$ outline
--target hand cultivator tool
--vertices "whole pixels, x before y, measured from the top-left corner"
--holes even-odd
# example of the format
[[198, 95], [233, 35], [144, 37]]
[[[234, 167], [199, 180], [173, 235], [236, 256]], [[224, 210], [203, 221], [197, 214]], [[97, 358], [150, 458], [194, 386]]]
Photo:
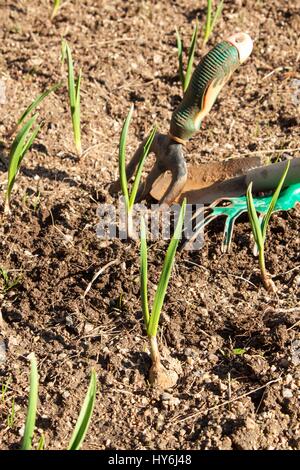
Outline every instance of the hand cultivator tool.
[[[226, 216], [222, 247], [222, 251], [229, 251], [235, 222], [242, 213], [247, 212], [246, 192], [249, 184], [253, 183], [252, 189], [254, 193], [275, 191], [284, 169], [285, 162], [264, 166], [260, 157], [241, 158], [187, 167], [183, 156], [182, 147], [200, 128], [203, 119], [209, 112], [222, 88], [232, 74], [252, 53], [252, 40], [247, 33], [237, 33], [213, 48], [201, 61], [195, 70], [183, 99], [172, 115], [169, 135], [156, 133], [150, 149], [156, 155], [156, 163], [138, 192], [137, 201], [145, 198], [149, 193], [163, 205], [176, 201], [181, 202], [185, 197], [188, 203], [207, 205], [208, 215], [196, 228], [193, 238], [189, 242], [193, 241], [203, 227], [219, 216]], [[300, 158], [292, 160], [284, 185], [285, 189], [280, 196], [276, 205], [275, 211], [292, 209], [300, 199]], [[132, 177], [139, 162], [147, 139], [140, 145], [126, 169], [128, 181]], [[269, 195], [254, 198], [255, 207], [262, 217], [272, 199]]]
[[[154, 183], [158, 177], [167, 171], [171, 172], [171, 181], [165, 192], [160, 198], [160, 204], [170, 204], [180, 195], [188, 179], [188, 173], [182, 147], [200, 128], [203, 120], [211, 109], [220, 91], [236, 69], [250, 56], [253, 46], [250, 36], [245, 33], [237, 33], [218, 44], [204, 56], [194, 72], [183, 99], [172, 115], [169, 134], [165, 135], [156, 133], [149, 151], [155, 154], [156, 162], [146, 179], [145, 183], [141, 186], [137, 195], [137, 201], [145, 198], [150, 192]], [[127, 178], [128, 182], [132, 177], [143, 153], [144, 146], [147, 140], [145, 138], [138, 148], [126, 169]], [[119, 183], [114, 183], [111, 189], [116, 192], [120, 187]]]
[[[210, 194], [220, 194], [224, 195], [213, 201], [207, 209], [209, 213], [195, 228], [194, 236], [186, 244], [192, 243], [202, 229], [217, 217], [226, 216], [222, 245], [222, 252], [230, 252], [232, 236], [235, 222], [239, 216], [248, 211], [247, 204], [247, 197], [244, 195], [240, 196], [242, 189], [246, 194], [246, 189], [252, 180], [254, 190], [257, 192], [261, 190], [265, 191], [271, 189], [275, 190], [277, 186], [280, 176], [279, 170], [283, 171], [285, 162], [280, 162], [279, 164], [275, 164], [249, 171], [246, 175], [228, 180], [216, 185], [218, 189], [209, 188], [206, 192], [202, 193], [202, 200], [210, 200]], [[275, 206], [274, 211], [287, 211], [295, 208], [296, 204], [300, 202], [300, 159], [294, 159], [292, 162], [284, 184], [285, 189], [280, 194]], [[254, 205], [256, 210], [260, 215], [259, 220], [262, 221], [263, 217], [268, 211], [272, 196], [265, 195], [253, 198]], [[241, 197], [231, 197], [227, 194], [236, 194]], [[196, 217], [197, 213], [193, 216]]]
[[[222, 246], [222, 252], [229, 252], [230, 250], [234, 225], [238, 217], [247, 211], [247, 203], [246, 192], [251, 181], [253, 192], [257, 193], [275, 191], [287, 162], [282, 162], [265, 166], [257, 166], [262, 164], [259, 158], [249, 158], [247, 159], [235, 159], [192, 167], [193, 178], [189, 178], [181, 194], [176, 200], [180, 202], [185, 197], [188, 203], [208, 205], [207, 209], [203, 207], [194, 214], [193, 218], [196, 218], [200, 211], [207, 211], [206, 216], [195, 228], [194, 235], [187, 243], [192, 243], [203, 228], [218, 217], [225, 216], [226, 220], [224, 230]], [[277, 201], [274, 211], [287, 211], [293, 209], [300, 200], [300, 158], [294, 158], [291, 162], [290, 167], [284, 182], [284, 188]], [[254, 198], [254, 204], [257, 211], [262, 217], [267, 212], [272, 196], [266, 195]], [[155, 184], [150, 194], [158, 201], [170, 179], [169, 175], [163, 175]], [[235, 172], [244, 174], [230, 178]], [[211, 175], [203, 178], [207, 174]]]

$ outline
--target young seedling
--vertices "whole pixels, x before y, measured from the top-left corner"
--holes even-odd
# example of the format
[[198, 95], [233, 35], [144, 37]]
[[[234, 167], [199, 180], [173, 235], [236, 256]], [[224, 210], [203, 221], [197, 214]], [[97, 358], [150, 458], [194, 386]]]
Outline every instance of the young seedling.
[[212, 33], [217, 22], [221, 15], [223, 7], [223, 0], [221, 0], [218, 4], [216, 9], [215, 14], [213, 14], [212, 9], [212, 0], [207, 0], [207, 10], [205, 27], [204, 34], [204, 39], [203, 41], [204, 45], [207, 43]]
[[[26, 153], [30, 148], [34, 141], [40, 129], [40, 124], [33, 128], [34, 124], [35, 125], [38, 114], [36, 114], [26, 122], [20, 130], [12, 144], [9, 157], [8, 178], [7, 191], [6, 189], [4, 212], [6, 213], [10, 213], [10, 204], [11, 194], [15, 181], [17, 175], [22, 161]], [[31, 132], [32, 127], [33, 131]]]
[[62, 63], [67, 59], [68, 77], [68, 89], [70, 110], [72, 122], [73, 129], [74, 141], [76, 149], [78, 156], [81, 156], [82, 152], [81, 140], [80, 117], [80, 94], [81, 78], [82, 74], [80, 69], [79, 74], [77, 80], [75, 80], [74, 73], [74, 69], [72, 57], [71, 50], [67, 42], [63, 40], [62, 45]]
[[5, 268], [0, 267], [0, 275], [3, 279], [3, 287], [2, 291], [3, 293], [7, 293], [7, 292], [18, 284], [19, 284], [20, 280], [21, 280], [21, 276], [18, 277], [11, 280], [9, 274]]
[[4, 406], [6, 399], [6, 397], [7, 393], [10, 382], [10, 378], [6, 383], [2, 383], [1, 388], [1, 401]]
[[59, 0], [54, 0], [53, 4], [53, 8], [51, 18], [52, 21], [57, 14], [60, 7], [61, 1]]
[[38, 395], [38, 385], [39, 379], [37, 367], [37, 361], [34, 353], [31, 353], [30, 358], [31, 365], [30, 378], [30, 383], [29, 400], [25, 426], [24, 432], [21, 449], [24, 450], [31, 450], [36, 418], [37, 411]]
[[180, 211], [176, 227], [167, 251], [152, 306], [151, 313], [149, 313], [148, 298], [148, 287], [147, 244], [145, 223], [143, 217], [141, 219], [141, 235], [140, 258], [140, 284], [141, 300], [144, 323], [147, 333], [149, 339], [152, 364], [149, 375], [150, 382], [155, 385], [161, 388], [168, 388], [175, 384], [177, 378], [172, 377], [169, 371], [166, 370], [161, 363], [157, 340], [157, 333], [159, 321], [169, 281], [178, 244], [181, 237], [186, 205], [186, 200], [184, 200]]
[[133, 112], [133, 107], [132, 105], [124, 123], [121, 134], [119, 148], [119, 168], [120, 184], [124, 199], [126, 216], [127, 229], [127, 233], [130, 238], [134, 238], [132, 214], [142, 174], [143, 167], [148, 154], [156, 132], [156, 127], [153, 128], [144, 146], [142, 154], [138, 165], [134, 182], [132, 186], [131, 192], [129, 195], [128, 182], [126, 172], [126, 144], [129, 127]]
[[[80, 449], [87, 432], [90, 422], [94, 407], [97, 389], [96, 388], [97, 379], [95, 371], [93, 369], [91, 376], [89, 386], [73, 433], [67, 450], [78, 450]], [[31, 362], [30, 385], [29, 402], [23, 439], [21, 450], [30, 450], [32, 447], [32, 441], [36, 420], [38, 397], [38, 377], [37, 362], [34, 354], [32, 353], [30, 358]], [[44, 448], [45, 440], [44, 436], [42, 435], [38, 444], [38, 449], [40, 450]]]
[[194, 57], [197, 39], [198, 33], [198, 19], [196, 22], [189, 49], [188, 55], [187, 70], [184, 74], [183, 59], [183, 44], [178, 30], [176, 27], [176, 36], [178, 56], [179, 66], [179, 75], [182, 86], [183, 92], [184, 94], [188, 86], [192, 75], [193, 67]]
[[57, 83], [50, 88], [39, 95], [37, 97], [26, 109], [21, 116], [14, 127], [6, 134], [9, 136], [11, 136], [21, 124], [22, 124], [32, 111], [36, 109], [39, 105], [50, 93], [55, 92], [60, 86], [61, 88], [61, 83]]
[[44, 450], [45, 446], [45, 437], [44, 433], [42, 433], [38, 442], [37, 449], [38, 450]]
[[9, 395], [9, 391], [8, 390], [11, 379], [9, 378], [6, 383], [2, 383], [1, 386], [1, 408], [5, 409], [4, 408], [8, 409], [9, 407], [9, 403], [11, 403], [10, 408], [8, 411], [7, 415], [6, 422], [8, 428], [12, 428], [14, 427], [15, 419], [15, 400], [13, 397], [10, 401]]
[[250, 223], [254, 238], [258, 251], [260, 269], [262, 281], [265, 289], [271, 292], [276, 292], [276, 288], [265, 267], [265, 243], [268, 224], [271, 216], [274, 210], [283, 185], [290, 166], [290, 161], [288, 161], [286, 168], [273, 195], [267, 211], [262, 217], [258, 217], [252, 194], [252, 181], [249, 185], [247, 191], [247, 206]]
[[11, 410], [8, 416], [7, 417], [7, 425], [10, 429], [14, 427], [15, 419], [15, 400], [13, 399], [12, 401]]
[[92, 370], [91, 378], [85, 399], [80, 412], [76, 425], [69, 444], [68, 450], [79, 450], [81, 447], [86, 435], [91, 419], [95, 403], [97, 388], [97, 382], [96, 371]]

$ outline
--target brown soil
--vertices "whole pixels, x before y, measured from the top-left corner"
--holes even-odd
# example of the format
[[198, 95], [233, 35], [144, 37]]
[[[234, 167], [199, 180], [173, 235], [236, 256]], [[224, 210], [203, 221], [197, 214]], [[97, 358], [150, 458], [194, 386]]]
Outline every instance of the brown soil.
[[[66, 447], [84, 397], [92, 367], [96, 368], [99, 383], [97, 401], [91, 425], [83, 447], [89, 449], [300, 449], [299, 398], [300, 373], [292, 354], [293, 341], [299, 340], [299, 208], [273, 216], [268, 238], [267, 265], [279, 292], [272, 296], [266, 293], [260, 282], [257, 259], [252, 256], [248, 217], [242, 218], [235, 231], [232, 254], [221, 255], [222, 220], [212, 224], [207, 231], [204, 248], [198, 252], [181, 251], [177, 257], [160, 324], [159, 341], [182, 368], [177, 385], [166, 393], [153, 390], [146, 381], [150, 365], [140, 306], [138, 244], [116, 240], [102, 241], [96, 237], [98, 203], [116, 201], [108, 192], [109, 184], [118, 176], [117, 150], [121, 126], [131, 103], [136, 104], [127, 148], [129, 156], [155, 121], [162, 132], [166, 132], [172, 110], [180, 98], [175, 41], [175, 24], [179, 27], [187, 45], [197, 16], [203, 26], [205, 15], [205, 2], [196, 0], [166, 1], [66, 1], [53, 23], [49, 19], [52, 1], [2, 1], [0, 5], [0, 56], [1, 78], [6, 84], [6, 103], [1, 106], [0, 131], [2, 135], [1, 168], [3, 182], [11, 139], [5, 137], [24, 109], [40, 92], [62, 78], [59, 59], [61, 38], [65, 37], [72, 47], [76, 68], [82, 67], [82, 138], [85, 154], [79, 159], [74, 155], [66, 86], [47, 98], [40, 111], [44, 126], [32, 150], [25, 158], [13, 192], [12, 216], [1, 221], [1, 267], [7, 270], [11, 280], [20, 278], [18, 284], [7, 292], [2, 284], [1, 304], [2, 319], [0, 340], [7, 350], [6, 361], [2, 356], [0, 382], [9, 386], [0, 404], [0, 440], [2, 450], [19, 447], [26, 413], [28, 391], [29, 353], [34, 351], [38, 359], [40, 376], [39, 409], [35, 444], [44, 432], [47, 448], [62, 449]], [[187, 162], [200, 163], [276, 149], [285, 149], [281, 153], [265, 154], [270, 157], [298, 156], [297, 152], [286, 150], [299, 147], [299, 111], [292, 98], [294, 79], [300, 79], [299, 56], [299, 2], [238, 0], [227, 2], [209, 45], [238, 30], [248, 31], [256, 41], [252, 57], [234, 76], [214, 107], [202, 130], [186, 147]], [[152, 296], [158, 279], [167, 243], [160, 241], [149, 245], [149, 277]], [[97, 270], [116, 258], [118, 263], [110, 266], [93, 285], [85, 300], [81, 296]], [[15, 418], [9, 427], [6, 421], [15, 400]], [[203, 54], [200, 39], [196, 60]], [[246, 351], [236, 355], [236, 347]], [[228, 405], [225, 401], [240, 397]]]

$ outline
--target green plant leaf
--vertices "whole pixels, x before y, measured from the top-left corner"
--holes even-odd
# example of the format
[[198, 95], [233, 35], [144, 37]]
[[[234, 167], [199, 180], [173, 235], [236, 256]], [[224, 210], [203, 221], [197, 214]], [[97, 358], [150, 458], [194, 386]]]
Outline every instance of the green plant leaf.
[[30, 358], [31, 363], [30, 380], [30, 384], [29, 401], [28, 408], [22, 445], [21, 450], [30, 450], [32, 445], [32, 440], [34, 432], [37, 411], [38, 393], [38, 379], [37, 362], [34, 353], [31, 353]]
[[205, 27], [204, 38], [204, 42], [203, 40], [204, 45], [207, 43], [212, 33], [217, 22], [221, 15], [223, 8], [223, 0], [221, 0], [218, 4], [214, 16], [212, 13], [212, 0], [207, 0], [207, 10]]
[[34, 109], [51, 93], [56, 91], [57, 89], [61, 87], [62, 83], [57, 83], [47, 90], [38, 96], [26, 109], [19, 119], [17, 123], [17, 126], [21, 125], [21, 124]]
[[51, 18], [51, 20], [55, 17], [60, 7], [61, 0], [54, 0], [53, 4], [53, 8]]
[[67, 62], [68, 72], [68, 88], [71, 111], [72, 115], [73, 115], [76, 104], [76, 92], [74, 74], [74, 70], [72, 56], [71, 50], [67, 42], [65, 42], [65, 49]]
[[76, 82], [75, 93], [75, 105], [72, 118], [74, 135], [74, 139], [76, 148], [78, 153], [81, 154], [81, 139], [80, 118], [80, 90], [81, 84], [82, 72], [80, 69], [79, 73], [78, 78]]
[[75, 145], [78, 155], [81, 155], [82, 151], [81, 144], [80, 113], [80, 90], [82, 73], [80, 69], [77, 80], [75, 80], [74, 72], [74, 68], [71, 50], [67, 42], [68, 41], [62, 41], [62, 61], [65, 57], [67, 61], [68, 75], [68, 90], [72, 123], [73, 128], [74, 140]]
[[123, 195], [125, 200], [125, 204], [128, 211], [129, 204], [129, 200], [128, 185], [126, 173], [126, 144], [129, 127], [133, 112], [134, 108], [132, 104], [123, 126], [120, 138], [119, 149], [119, 168], [120, 182]]
[[271, 200], [268, 210], [262, 221], [262, 235], [263, 241], [265, 241], [268, 224], [273, 211], [274, 211], [276, 204], [289, 169], [290, 165], [290, 160], [288, 160], [286, 167], [283, 173], [276, 189]]
[[9, 285], [9, 280], [8, 273], [4, 268], [0, 268], [0, 273], [3, 278], [4, 281], [6, 286]]
[[196, 20], [196, 22], [190, 46], [188, 56], [188, 62], [187, 69], [184, 80], [184, 92], [187, 90], [191, 77], [193, 69], [194, 55], [197, 41], [198, 31], [198, 20]]
[[211, 26], [212, 18], [211, 20], [212, 14], [212, 0], [207, 0], [207, 7], [206, 18], [204, 36], [204, 45], [206, 44], [210, 36], [211, 32]]
[[251, 182], [248, 187], [247, 192], [247, 204], [248, 214], [253, 234], [256, 244], [257, 244], [258, 250], [262, 250], [264, 245], [264, 242], [262, 234], [261, 225], [258, 218], [252, 194], [252, 182]]
[[215, 14], [211, 22], [211, 32], [213, 31], [216, 25], [216, 24], [222, 13], [224, 1], [222, 0], [218, 3], [218, 5]]
[[24, 157], [27, 152], [31, 147], [37, 135], [41, 128], [41, 125], [37, 125], [28, 139], [24, 146], [23, 151], [20, 157], [19, 162], [18, 169]]
[[78, 78], [76, 82], [75, 92], [76, 102], [75, 107], [79, 106], [80, 104], [80, 90], [82, 74], [82, 70], [80, 68]]
[[[6, 194], [5, 199], [10, 200], [11, 193], [15, 180], [18, 171], [22, 160], [28, 150], [32, 144], [40, 128], [39, 126], [34, 130], [32, 135], [28, 138], [29, 133], [32, 127], [36, 121], [38, 114], [36, 114], [26, 122], [17, 135], [11, 147], [9, 160], [8, 175], [8, 181]], [[26, 143], [27, 137], [28, 139]]]
[[156, 127], [154, 127], [150, 133], [150, 134], [144, 146], [143, 151], [142, 157], [140, 159], [136, 173], [135, 179], [132, 188], [131, 193], [129, 199], [129, 204], [128, 208], [129, 212], [132, 210], [136, 197], [142, 174], [143, 167], [146, 159], [148, 155], [154, 138], [156, 133]]
[[141, 218], [140, 231], [140, 244], [141, 242], [140, 249], [140, 286], [142, 306], [145, 327], [147, 331], [149, 323], [149, 318], [148, 295], [148, 290], [147, 286], [148, 280], [148, 272], [147, 249], [147, 242], [145, 222], [143, 215]]
[[237, 355], [244, 355], [246, 351], [245, 349], [240, 348], [236, 348], [232, 350], [232, 354]]
[[44, 450], [45, 446], [45, 438], [44, 433], [42, 433], [39, 440], [37, 448], [37, 450], [42, 451], [40, 450]]
[[177, 48], [179, 67], [179, 76], [182, 86], [183, 92], [185, 91], [184, 89], [185, 79], [183, 65], [183, 47], [181, 39], [180, 34], [177, 28], [176, 29], [176, 38]]
[[96, 373], [93, 369], [92, 372], [90, 382], [85, 399], [80, 412], [76, 425], [69, 444], [68, 450], [79, 450], [82, 444], [87, 432], [90, 422], [94, 407], [96, 395], [97, 387], [97, 378]]
[[167, 251], [164, 262], [158, 285], [155, 295], [153, 303], [151, 312], [150, 319], [147, 331], [148, 336], [156, 336], [158, 327], [159, 320], [162, 308], [171, 273], [178, 244], [181, 236], [185, 213], [186, 205], [186, 200], [184, 200], [180, 211], [176, 227], [172, 238]]

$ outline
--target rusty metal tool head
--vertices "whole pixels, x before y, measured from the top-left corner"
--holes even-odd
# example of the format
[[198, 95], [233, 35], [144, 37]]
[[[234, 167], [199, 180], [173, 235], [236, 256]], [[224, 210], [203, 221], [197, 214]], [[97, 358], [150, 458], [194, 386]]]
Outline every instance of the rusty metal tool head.
[[[217, 200], [228, 197], [237, 197], [245, 195], [250, 182], [253, 182], [253, 191], [257, 193], [271, 191], [276, 189], [284, 169], [285, 161], [264, 166], [262, 160], [258, 157], [251, 157], [246, 159], [231, 159], [226, 161], [193, 166], [189, 167], [189, 173], [194, 177], [188, 179], [182, 191], [177, 200], [179, 203], [183, 198], [187, 198], [187, 202], [191, 204], [210, 204]], [[284, 187], [294, 184], [300, 183], [300, 158], [292, 159], [289, 171], [285, 180]], [[150, 194], [159, 201], [169, 180], [169, 175], [163, 175], [157, 180]]]

